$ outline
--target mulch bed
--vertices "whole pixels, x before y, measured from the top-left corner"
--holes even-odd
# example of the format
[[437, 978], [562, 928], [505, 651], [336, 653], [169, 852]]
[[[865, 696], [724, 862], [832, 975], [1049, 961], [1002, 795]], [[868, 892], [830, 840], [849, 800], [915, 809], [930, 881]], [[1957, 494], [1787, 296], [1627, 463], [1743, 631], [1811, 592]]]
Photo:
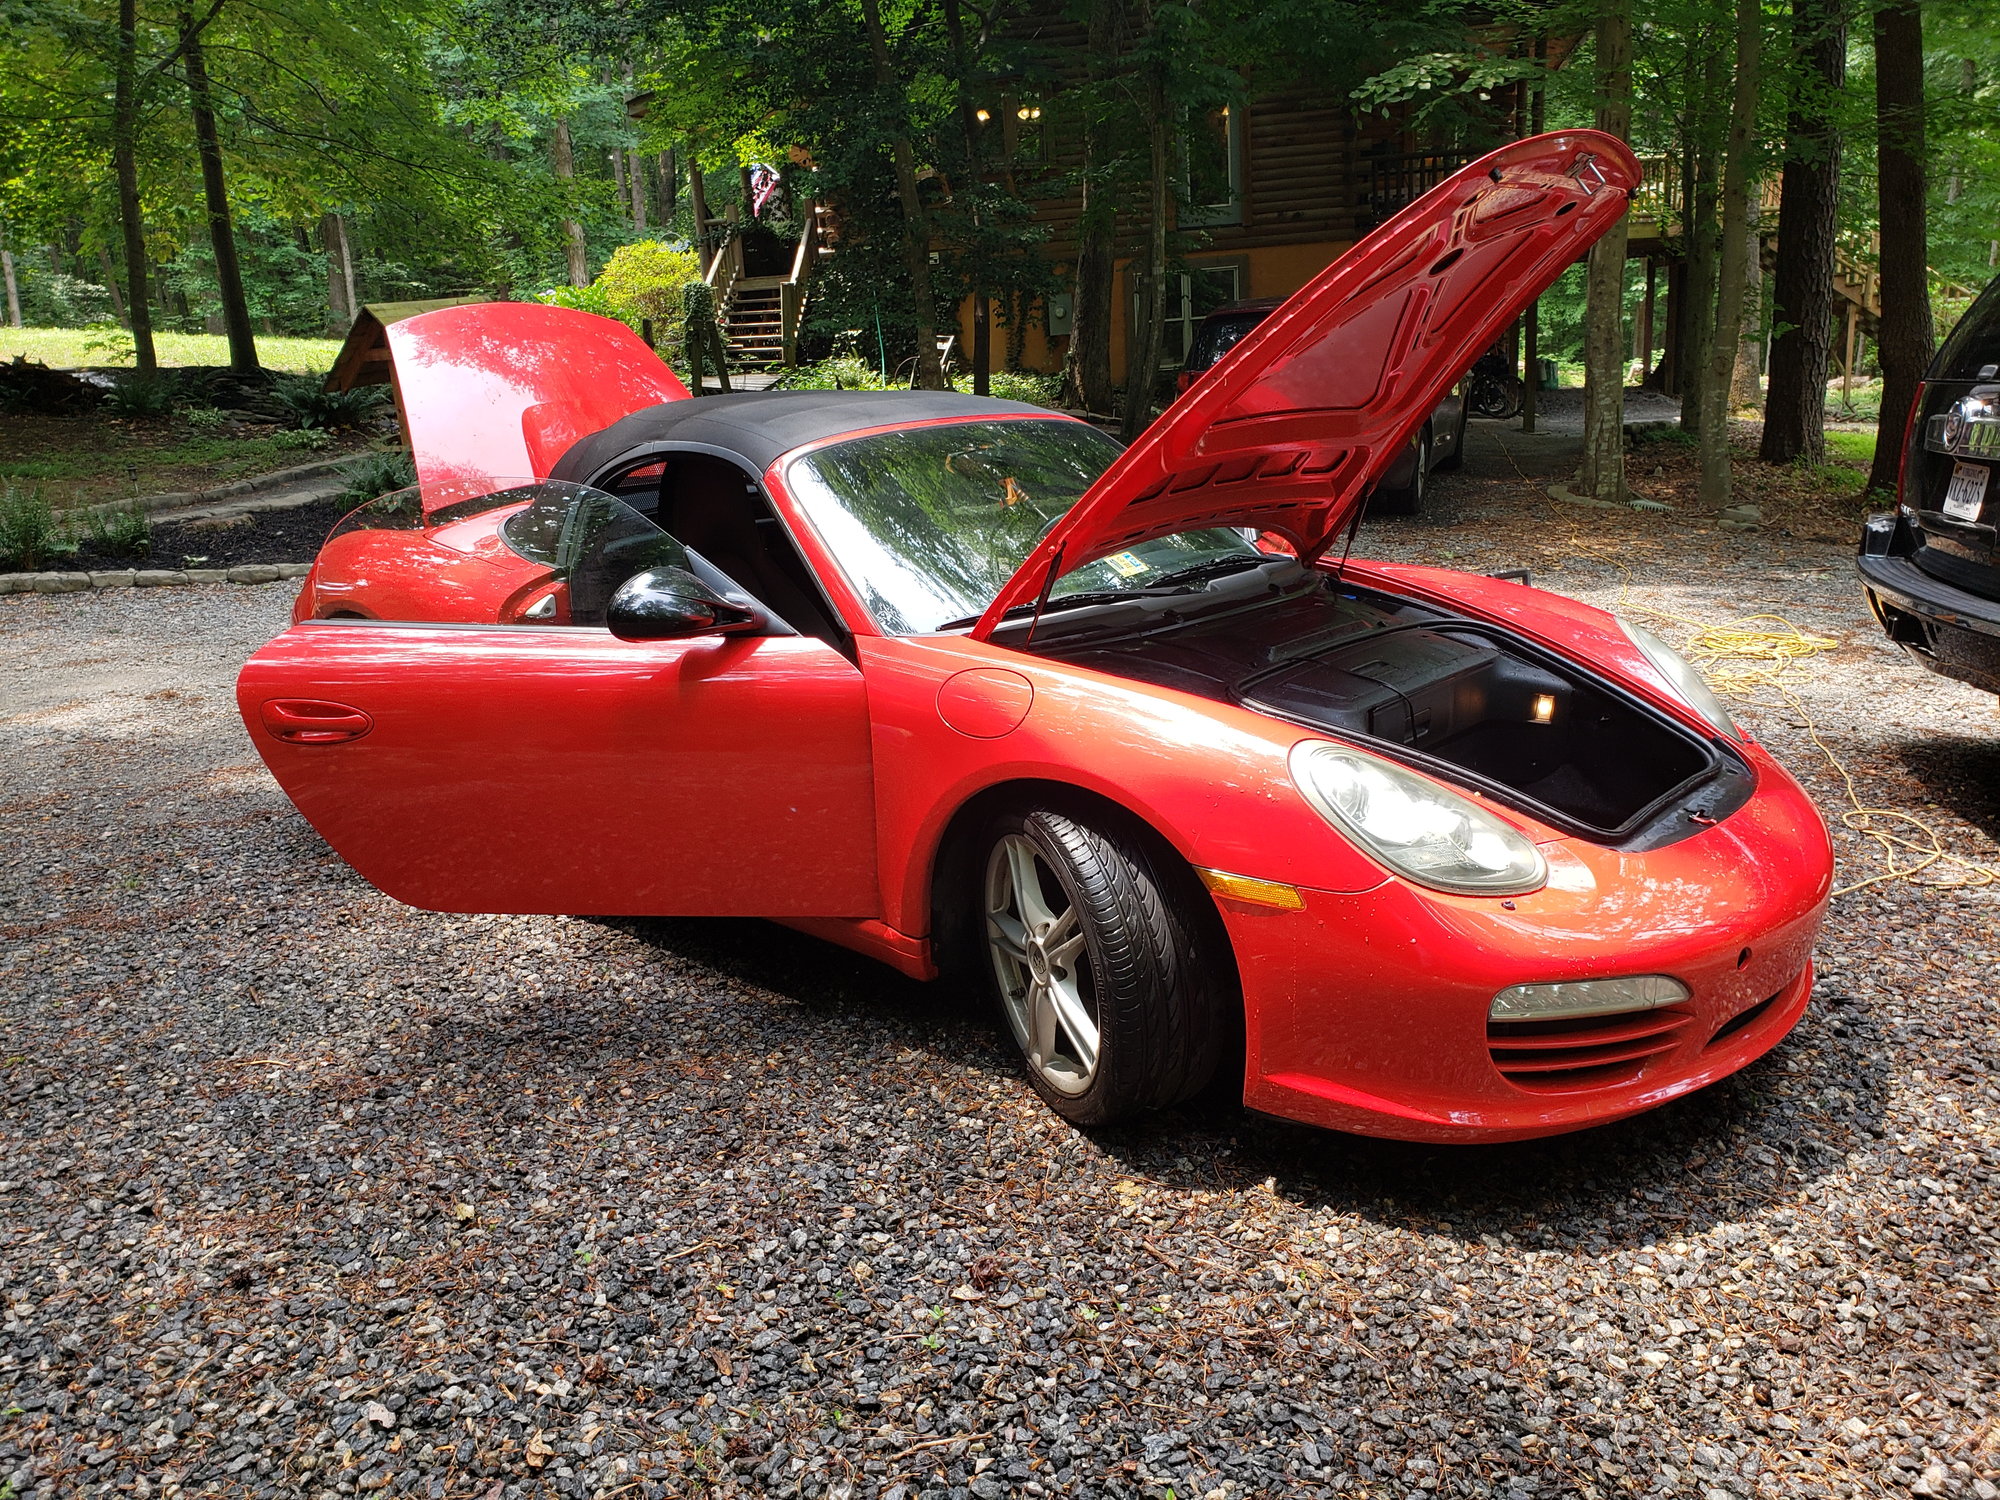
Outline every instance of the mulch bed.
[[135, 568], [230, 567], [247, 563], [311, 562], [332, 526], [353, 507], [351, 502], [335, 499], [289, 509], [255, 512], [213, 519], [166, 523], [154, 526], [150, 552], [142, 556], [112, 553], [85, 543], [62, 566], [91, 572]]

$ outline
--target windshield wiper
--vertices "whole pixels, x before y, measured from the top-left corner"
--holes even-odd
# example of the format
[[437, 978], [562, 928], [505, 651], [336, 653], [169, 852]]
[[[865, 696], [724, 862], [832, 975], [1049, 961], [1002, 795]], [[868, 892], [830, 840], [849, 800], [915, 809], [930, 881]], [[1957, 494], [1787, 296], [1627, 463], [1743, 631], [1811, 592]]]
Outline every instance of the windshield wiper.
[[1145, 586], [1148, 592], [1177, 585], [1197, 582], [1244, 571], [1250, 568], [1261, 567], [1275, 559], [1261, 553], [1253, 557], [1247, 554], [1235, 554], [1192, 564], [1161, 576]]
[[[1134, 602], [1145, 597], [1141, 592], [1129, 590], [1100, 590], [1083, 592], [1052, 598], [1043, 610], [1043, 617], [1075, 608], [1107, 604]], [[943, 623], [935, 628], [940, 631], [965, 628], [977, 623], [981, 616], [973, 615]], [[1032, 614], [1037, 606], [1032, 600], [1012, 607], [1005, 612], [1002, 619], [1011, 619]]]

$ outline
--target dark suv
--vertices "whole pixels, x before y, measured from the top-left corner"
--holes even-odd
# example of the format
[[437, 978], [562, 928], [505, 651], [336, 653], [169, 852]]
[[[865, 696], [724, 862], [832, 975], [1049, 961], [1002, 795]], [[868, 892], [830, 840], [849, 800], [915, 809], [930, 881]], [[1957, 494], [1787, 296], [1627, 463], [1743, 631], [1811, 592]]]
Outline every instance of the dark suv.
[[1996, 525], [2000, 523], [2000, 297], [2000, 278], [1995, 279], [1966, 313], [1939, 352], [1920, 387], [1905, 438], [1897, 510], [1868, 518], [1863, 531], [1859, 568], [1871, 608], [1891, 639], [1905, 646], [1933, 671], [2000, 694], [2000, 553], [1996, 553]]
[[[1462, 380], [1452, 387], [1377, 486], [1370, 500], [1370, 510], [1415, 515], [1423, 510], [1430, 472], [1457, 470], [1462, 464], [1467, 411]], [[1271, 298], [1238, 302], [1212, 311], [1198, 325], [1178, 379], [1177, 392], [1185, 392], [1207, 370], [1280, 306], [1284, 299]]]

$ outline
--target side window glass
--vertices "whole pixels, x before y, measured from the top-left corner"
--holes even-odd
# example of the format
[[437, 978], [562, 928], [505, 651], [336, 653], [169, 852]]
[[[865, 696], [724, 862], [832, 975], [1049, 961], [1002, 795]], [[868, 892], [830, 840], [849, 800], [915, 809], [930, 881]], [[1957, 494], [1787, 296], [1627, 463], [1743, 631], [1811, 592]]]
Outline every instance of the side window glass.
[[689, 554], [679, 542], [622, 501], [593, 487], [559, 481], [485, 479], [466, 483], [431, 483], [384, 495], [352, 511], [329, 533], [315, 577], [315, 614], [324, 617], [348, 614], [388, 620], [458, 623], [603, 625], [610, 597], [625, 580], [654, 567], [689, 568]]

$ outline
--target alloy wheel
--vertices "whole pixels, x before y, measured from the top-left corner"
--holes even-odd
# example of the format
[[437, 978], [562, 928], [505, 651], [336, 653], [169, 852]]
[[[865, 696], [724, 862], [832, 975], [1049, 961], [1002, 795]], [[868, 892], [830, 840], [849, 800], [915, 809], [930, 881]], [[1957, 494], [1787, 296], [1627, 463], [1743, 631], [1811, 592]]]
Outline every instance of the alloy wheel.
[[1077, 908], [1033, 842], [1023, 834], [1009, 833], [997, 840], [988, 859], [985, 883], [986, 939], [1008, 1021], [1032, 1068], [1054, 1091], [1078, 1096], [1088, 1090], [1098, 1067], [1100, 1029], [1089, 979], [1086, 942]]

